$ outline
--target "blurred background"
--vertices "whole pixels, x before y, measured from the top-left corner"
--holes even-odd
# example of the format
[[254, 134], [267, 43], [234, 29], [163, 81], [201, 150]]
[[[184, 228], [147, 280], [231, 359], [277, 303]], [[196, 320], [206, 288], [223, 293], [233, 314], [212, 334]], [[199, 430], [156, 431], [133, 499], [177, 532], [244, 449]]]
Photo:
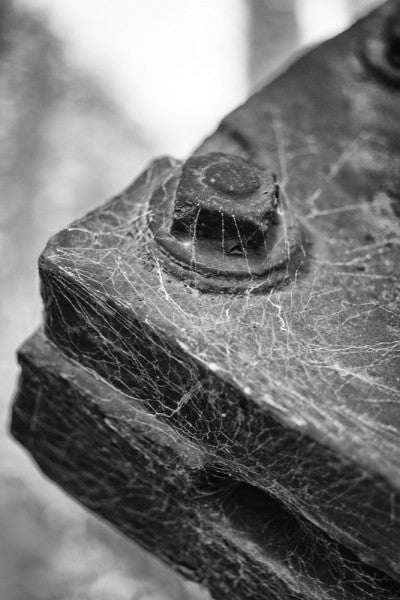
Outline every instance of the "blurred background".
[[154, 156], [164, 153], [183, 159], [218, 124], [219, 120], [308, 47], [338, 33], [379, 2], [375, 0], [117, 0], [13, 0], [0, 0], [0, 376], [2, 384], [0, 395], [0, 600], [178, 600], [207, 598], [206, 592], [188, 583], [76, 504], [40, 473], [27, 454], [8, 435], [9, 412], [18, 374], [14, 351], [39, 323], [41, 308], [36, 269], [37, 257], [51, 234], [127, 186]]

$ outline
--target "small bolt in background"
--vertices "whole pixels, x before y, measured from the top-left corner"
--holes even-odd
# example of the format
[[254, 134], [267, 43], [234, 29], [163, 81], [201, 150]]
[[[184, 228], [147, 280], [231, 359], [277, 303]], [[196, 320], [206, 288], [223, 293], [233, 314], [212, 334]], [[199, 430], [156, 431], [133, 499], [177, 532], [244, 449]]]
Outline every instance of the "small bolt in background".
[[396, 87], [400, 86], [400, 2], [393, 7], [382, 21], [381, 26], [377, 28], [371, 36], [365, 40], [363, 55], [368, 66], [383, 80], [388, 84]]

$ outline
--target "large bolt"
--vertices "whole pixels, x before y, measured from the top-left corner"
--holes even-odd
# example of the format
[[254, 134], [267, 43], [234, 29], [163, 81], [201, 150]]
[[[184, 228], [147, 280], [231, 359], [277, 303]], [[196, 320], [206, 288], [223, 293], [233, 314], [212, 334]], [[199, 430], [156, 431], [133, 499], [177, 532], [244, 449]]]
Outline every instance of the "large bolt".
[[155, 246], [167, 267], [179, 275], [196, 279], [196, 286], [208, 289], [245, 289], [255, 278], [264, 277], [271, 284], [286, 278], [288, 271], [284, 269], [299, 241], [299, 231], [297, 226], [282, 220], [279, 205], [279, 189], [274, 175], [266, 168], [237, 156], [221, 153], [210, 153], [189, 158], [185, 163], [171, 162], [171, 168], [161, 184], [154, 192], [150, 201], [150, 228], [154, 236]]
[[275, 176], [270, 172], [239, 157], [220, 153], [213, 153], [202, 156], [194, 156], [184, 164], [181, 177], [177, 188], [172, 228], [172, 233], [176, 235], [187, 235], [191, 237], [217, 239], [221, 241], [221, 250], [227, 253], [232, 252], [243, 253], [262, 244], [267, 230], [276, 219], [276, 210], [278, 205], [279, 191]]

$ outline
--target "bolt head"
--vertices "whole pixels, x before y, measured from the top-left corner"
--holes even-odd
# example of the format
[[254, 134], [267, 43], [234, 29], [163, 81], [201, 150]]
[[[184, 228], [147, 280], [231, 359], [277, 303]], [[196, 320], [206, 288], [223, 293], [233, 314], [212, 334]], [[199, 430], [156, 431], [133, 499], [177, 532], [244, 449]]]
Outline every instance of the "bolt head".
[[[179, 277], [192, 282], [199, 289], [207, 290], [236, 291], [245, 290], [255, 282], [258, 290], [267, 289], [287, 279], [289, 271], [287, 267], [289, 259], [296, 255], [300, 234], [297, 224], [287, 221], [283, 210], [277, 211], [279, 190], [274, 175], [261, 166], [233, 155], [218, 153], [211, 153], [206, 155], [194, 156], [184, 163], [170, 159], [170, 168], [163, 171], [162, 177], [155, 174], [147, 214], [149, 228], [153, 236], [151, 243], [152, 249], [170, 271]], [[166, 159], [160, 159], [163, 166]]]
[[211, 153], [206, 155], [192, 157], [183, 165], [182, 174], [177, 188], [172, 229], [174, 234], [224, 240], [231, 247], [241, 251], [249, 246], [261, 245], [265, 233], [273, 221], [278, 203], [279, 192], [275, 176], [267, 170], [237, 156], [220, 153]]

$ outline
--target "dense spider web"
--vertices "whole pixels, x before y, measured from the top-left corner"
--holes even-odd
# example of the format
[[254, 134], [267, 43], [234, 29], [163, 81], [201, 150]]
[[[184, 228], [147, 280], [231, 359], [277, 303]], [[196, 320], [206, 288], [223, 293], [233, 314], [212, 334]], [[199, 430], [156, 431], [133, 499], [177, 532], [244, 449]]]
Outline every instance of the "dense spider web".
[[[354, 90], [350, 109], [340, 93], [355, 78], [351, 68], [346, 76], [346, 33], [339, 49], [331, 48], [334, 64], [341, 64], [335, 82], [328, 82], [332, 95], [320, 112], [321, 96], [313, 96], [319, 71], [326, 62], [326, 49], [303, 61], [303, 87], [292, 106], [293, 88], [298, 81], [294, 72], [235, 112], [199, 151], [219, 150], [237, 153], [271, 167], [278, 175], [283, 197], [282, 220], [299, 222], [304, 233], [301, 262], [283, 284], [258, 294], [260, 281], [254, 277], [243, 294], [204, 293], [196, 288], [196, 270], [189, 265], [181, 279], [171, 273], [148, 228], [150, 199], [176, 163], [172, 158], [156, 161], [127, 191], [54, 237], [41, 259], [46, 334], [63, 352], [89, 370], [85, 374], [61, 357], [57, 372], [46, 378], [44, 358], [42, 393], [37, 393], [36, 412], [57, 384], [67, 406], [53, 407], [54, 422], [43, 424], [44, 430], [70, 420], [86, 445], [92, 436], [93, 459], [72, 469], [59, 451], [72, 442], [67, 434], [52, 450], [60, 464], [51, 475], [90, 507], [187, 575], [208, 585], [216, 597], [262, 597], [266, 593], [277, 598], [397, 598], [400, 594], [398, 583], [367, 563], [399, 577], [398, 374], [398, 254], [399, 226], [390, 192], [394, 153], [398, 152], [398, 130], [379, 123], [371, 106], [365, 115], [362, 111], [366, 96], [386, 109], [393, 101], [372, 90]], [[307, 80], [308, 60], [313, 61], [314, 80]], [[141, 509], [133, 507], [141, 493], [144, 499]], [[95, 491], [87, 487], [96, 474]], [[100, 422], [102, 435], [93, 435]]]
[[[101, 375], [127, 396], [140, 401], [156, 418], [162, 429], [166, 423], [193, 445], [185, 460], [191, 493], [197, 499], [202, 528], [206, 522], [224, 538], [224, 552], [238, 552], [238, 539], [245, 534], [249, 547], [272, 549], [265, 540], [276, 539], [277, 556], [269, 557], [268, 567], [298, 597], [376, 597], [399, 593], [385, 577], [361, 564], [350, 552], [320, 531], [342, 540], [370, 563], [385, 559], [384, 543], [397, 552], [397, 496], [380, 474], [393, 475], [397, 461], [396, 428], [389, 410], [398, 403], [394, 388], [367, 374], [369, 369], [382, 369], [397, 349], [397, 341], [377, 338], [376, 331], [362, 331], [370, 340], [360, 338], [360, 324], [395, 314], [389, 303], [377, 302], [370, 290], [376, 286], [390, 295], [393, 285], [393, 245], [386, 244], [397, 224], [386, 216], [391, 209], [390, 198], [383, 193], [344, 207], [324, 208], [326, 189], [335, 190], [335, 182], [354, 155], [358, 157], [366, 140], [351, 140], [329, 169], [321, 185], [307, 197], [303, 223], [315, 236], [314, 221], [363, 213], [369, 225], [374, 217], [375, 239], [360, 247], [349, 237], [339, 259], [325, 241], [317, 240], [310, 255], [305, 250], [301, 268], [287, 285], [256, 295], [257, 280], [244, 295], [206, 294], [192, 287], [189, 269], [187, 283], [173, 277], [155, 250], [148, 228], [147, 202], [174, 161], [155, 162], [129, 191], [69, 228], [47, 250], [42, 266], [48, 335], [69, 354]], [[283, 178], [279, 181], [285, 195], [290, 195], [285, 176], [289, 155], [284, 148], [285, 135], [282, 122], [274, 115]], [[201, 452], [201, 468], [193, 466], [193, 456]], [[283, 218], [294, 218], [287, 205]], [[391, 264], [382, 264], [382, 256], [388, 255]], [[396, 559], [384, 566], [395, 570]], [[56, 274], [50, 271], [49, 264], [56, 266]], [[348, 296], [357, 296], [357, 305]]]

